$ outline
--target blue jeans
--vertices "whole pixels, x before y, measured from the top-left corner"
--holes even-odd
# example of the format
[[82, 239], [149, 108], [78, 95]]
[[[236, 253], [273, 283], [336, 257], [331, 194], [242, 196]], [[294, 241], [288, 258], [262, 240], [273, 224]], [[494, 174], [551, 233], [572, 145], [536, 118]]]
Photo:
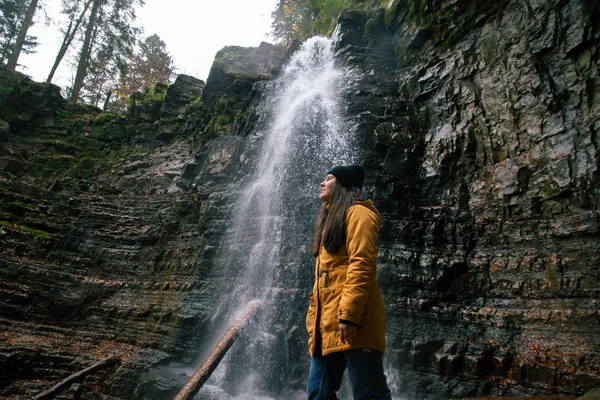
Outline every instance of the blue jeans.
[[326, 356], [313, 356], [311, 360], [307, 390], [308, 400], [337, 400], [336, 392], [340, 389], [344, 370], [348, 368], [349, 379], [352, 390], [354, 400], [391, 400], [391, 396], [383, 370], [382, 353], [375, 350], [363, 349], [355, 349], [346, 351], [333, 353]]

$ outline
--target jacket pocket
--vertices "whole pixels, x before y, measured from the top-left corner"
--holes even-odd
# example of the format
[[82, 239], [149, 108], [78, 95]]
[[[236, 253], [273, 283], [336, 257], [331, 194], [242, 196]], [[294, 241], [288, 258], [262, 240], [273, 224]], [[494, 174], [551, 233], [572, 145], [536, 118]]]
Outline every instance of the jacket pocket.
[[322, 313], [321, 318], [323, 327], [325, 331], [332, 331], [337, 332], [339, 328], [338, 309], [342, 291], [342, 287], [338, 286], [338, 287], [327, 289], [324, 290], [322, 294]]

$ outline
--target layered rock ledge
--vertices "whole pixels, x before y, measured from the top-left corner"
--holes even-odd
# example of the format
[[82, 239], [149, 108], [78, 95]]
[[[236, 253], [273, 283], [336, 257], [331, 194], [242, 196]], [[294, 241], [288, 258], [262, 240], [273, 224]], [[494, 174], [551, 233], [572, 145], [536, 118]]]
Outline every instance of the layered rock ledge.
[[[349, 12], [340, 16], [336, 48], [340, 59], [360, 72], [358, 85], [347, 98], [347, 109], [356, 119], [368, 184], [366, 191], [380, 209], [384, 223], [380, 238], [379, 276], [388, 311], [388, 350], [386, 358], [393, 390], [409, 399], [520, 395], [580, 395], [600, 384], [600, 225], [598, 27], [599, 5], [586, 0], [546, 1], [395, 1], [376, 13]], [[186, 375], [164, 378], [159, 368], [174, 360], [193, 364], [219, 286], [214, 273], [214, 241], [222, 237], [230, 198], [240, 191], [239, 180], [248, 169], [249, 134], [260, 119], [258, 104], [283, 61], [283, 51], [265, 44], [257, 49], [225, 48], [218, 56], [207, 83], [183, 75], [173, 84], [136, 97], [127, 115], [115, 117], [87, 107], [68, 107], [56, 87], [35, 83], [18, 74], [0, 71], [0, 373], [3, 380], [0, 396], [24, 398], [115, 351], [126, 354], [121, 363], [70, 388], [64, 397], [166, 398], [174, 394]], [[286, 373], [294, 389], [301, 390], [306, 356], [301, 350], [300, 317], [296, 326], [279, 328], [293, 339], [294, 367]], [[303, 292], [289, 299], [299, 316], [305, 306]]]

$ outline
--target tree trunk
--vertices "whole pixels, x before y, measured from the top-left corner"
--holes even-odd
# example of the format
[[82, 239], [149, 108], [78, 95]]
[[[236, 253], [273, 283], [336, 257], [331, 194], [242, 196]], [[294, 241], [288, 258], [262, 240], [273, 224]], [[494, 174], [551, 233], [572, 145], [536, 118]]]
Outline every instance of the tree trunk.
[[97, 108], [102, 97], [104, 88], [104, 82], [100, 82], [99, 86], [95, 93], [94, 93], [92, 98], [93, 100], [93, 105]]
[[106, 96], [103, 106], [102, 110], [106, 112], [112, 96], [112, 89], [109, 89], [106, 94]]
[[56, 71], [66, 52], [73, 40], [79, 28], [90, 5], [93, 0], [88, 0], [85, 4], [82, 12], [81, 13], [72, 30], [71, 30], [73, 22], [72, 19], [66, 32], [62, 43], [46, 82], [50, 83], [51, 82]]
[[9, 69], [14, 71], [16, 67], [21, 51], [26, 39], [28, 30], [31, 25], [37, 6], [39, 0], [32, 0], [28, 8], [25, 19], [22, 25], [10, 58], [7, 65]]
[[85, 369], [73, 374], [66, 378], [61, 381], [49, 389], [39, 394], [35, 395], [34, 400], [39, 400], [46, 399], [54, 397], [63, 389], [67, 386], [75, 382], [81, 381], [87, 376], [105, 367], [110, 366], [118, 362], [120, 357], [119, 355], [112, 355], [100, 361]]
[[252, 301], [246, 308], [242, 314], [238, 317], [230, 328], [223, 336], [220, 340], [186, 384], [173, 400], [192, 400], [194, 396], [211, 375], [234, 342], [242, 329], [246, 324], [250, 318], [254, 315], [261, 303], [258, 301]]
[[98, 12], [104, 0], [93, 0], [93, 4], [85, 34], [75, 79], [69, 102], [74, 104], [78, 101], [81, 90], [83, 86], [83, 83], [87, 73], [87, 69], [91, 52], [91, 40], [95, 26]]

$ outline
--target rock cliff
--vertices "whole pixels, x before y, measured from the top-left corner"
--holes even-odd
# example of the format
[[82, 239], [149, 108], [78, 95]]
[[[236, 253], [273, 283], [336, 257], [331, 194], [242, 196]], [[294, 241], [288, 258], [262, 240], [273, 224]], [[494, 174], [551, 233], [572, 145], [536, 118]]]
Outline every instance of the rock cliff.
[[[161, 85], [133, 97], [127, 115], [111, 115], [89, 107], [67, 105], [56, 86], [35, 83], [21, 74], [0, 70], [1, 175], [0, 180], [0, 296], [1, 308], [0, 353], [1, 397], [25, 398], [113, 353], [123, 356], [120, 364], [91, 376], [60, 396], [89, 398], [103, 393], [108, 398], [171, 398], [185, 382], [185, 375], [167, 380], [155, 370], [173, 360], [194, 363], [203, 344], [199, 342], [216, 291], [204, 258], [211, 255], [212, 242], [223, 236], [223, 202], [238, 190], [231, 174], [232, 155], [242, 146], [257, 116], [247, 105], [264, 79], [270, 79], [283, 60], [283, 50], [265, 43], [258, 48], [226, 48], [218, 54], [239, 60], [235, 72], [215, 64], [205, 92], [205, 82], [181, 74], [169, 88]], [[232, 115], [215, 115], [215, 111], [228, 102]], [[254, 67], [252, 71], [244, 70], [244, 64]]]
[[[393, 391], [407, 398], [460, 398], [487, 395], [579, 395], [600, 384], [600, 253], [599, 100], [597, 3], [585, 0], [506, 0], [493, 2], [395, 0], [377, 13], [348, 12], [340, 16], [336, 44], [339, 59], [359, 71], [358, 86], [347, 96], [348, 112], [355, 117], [363, 161], [368, 171], [366, 191], [381, 211], [384, 223], [380, 237], [379, 278], [388, 311], [388, 350], [386, 357]], [[230, 197], [240, 190], [240, 180], [250, 167], [252, 130], [260, 121], [260, 101], [284, 59], [283, 50], [263, 43], [258, 49], [227, 47], [219, 53], [206, 83], [183, 75], [172, 85], [136, 95], [126, 116], [112, 116], [88, 107], [67, 105], [53, 85], [37, 84], [20, 75], [0, 70], [0, 353], [1, 397], [24, 398], [112, 353], [124, 354], [120, 364], [90, 376], [61, 394], [65, 398], [170, 398], [185, 381], [186, 369], [172, 366], [196, 362], [206, 331], [221, 277], [214, 271], [215, 241], [223, 237]], [[283, 335], [291, 336], [292, 385], [301, 391], [306, 358], [300, 330], [285, 326]], [[301, 315], [306, 304], [299, 295], [292, 312]]]
[[367, 163], [375, 183], [371, 192], [385, 222], [381, 238], [380, 279], [388, 305], [391, 364], [402, 366], [398, 385], [412, 398], [433, 398], [433, 392], [456, 398], [486, 394], [578, 394], [600, 384], [598, 357], [599, 265], [598, 53], [599, 33], [594, 23], [599, 11], [597, 4], [585, 1], [545, 2], [520, 1], [484, 2], [441, 1], [419, 2], [392, 1], [386, 11], [368, 20], [359, 12], [342, 15], [339, 52], [363, 72], [363, 83], [351, 105], [361, 124]]

